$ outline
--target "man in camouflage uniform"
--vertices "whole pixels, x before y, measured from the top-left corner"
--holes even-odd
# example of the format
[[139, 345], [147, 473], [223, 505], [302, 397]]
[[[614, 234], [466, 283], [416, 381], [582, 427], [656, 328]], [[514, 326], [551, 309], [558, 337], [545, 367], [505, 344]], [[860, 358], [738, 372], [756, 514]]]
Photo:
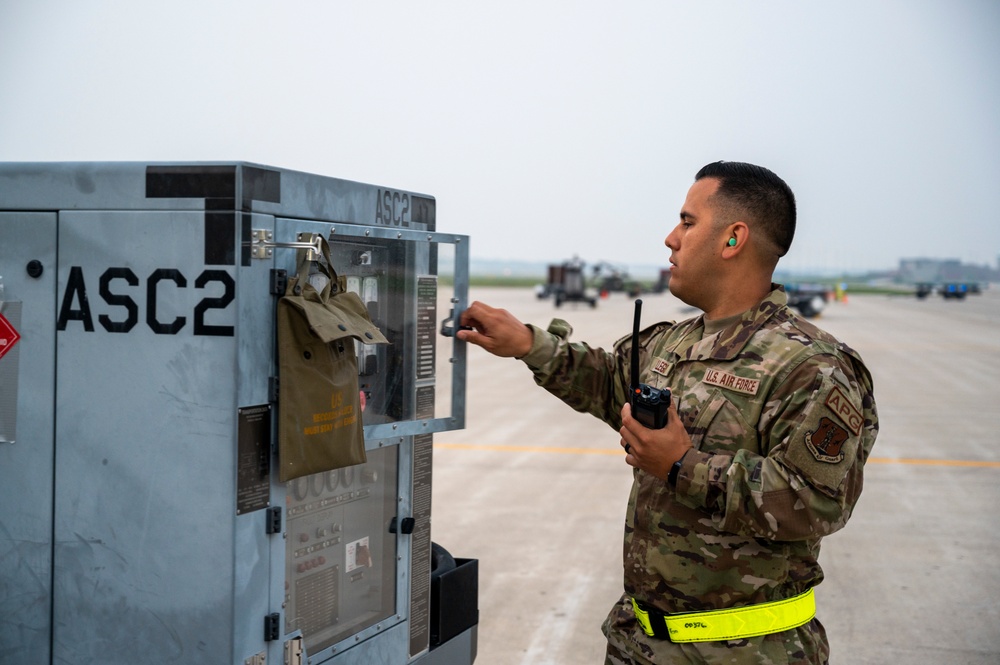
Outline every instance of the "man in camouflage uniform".
[[[497, 355], [521, 358], [534, 373], [535, 381], [576, 409], [594, 414], [619, 431], [626, 462], [635, 469], [626, 520], [624, 550], [624, 594], [602, 626], [608, 640], [606, 664], [759, 663], [767, 665], [828, 663], [829, 649], [824, 629], [812, 615], [812, 590], [824, 577], [817, 560], [822, 537], [844, 526], [861, 492], [863, 469], [878, 430], [871, 376], [856, 352], [790, 311], [784, 290], [770, 281], [779, 257], [787, 253], [795, 228], [795, 201], [790, 188], [772, 172], [750, 164], [719, 162], [703, 167], [690, 189], [677, 226], [664, 241], [671, 252], [670, 292], [705, 314], [682, 323], [653, 325], [640, 333], [641, 382], [673, 393], [666, 427], [649, 430], [633, 418], [628, 400], [630, 337], [622, 338], [611, 353], [568, 341], [571, 328], [557, 319], [546, 331], [522, 324], [507, 312], [474, 302], [463, 314], [460, 337]], [[743, 630], [712, 641], [682, 642], [687, 635], [650, 631], [636, 615], [658, 617], [682, 614], [687, 626], [704, 626], [708, 611], [730, 609], [758, 612], [768, 603], [793, 599], [810, 612], [775, 632]], [[747, 622], [759, 628], [759, 618]]]

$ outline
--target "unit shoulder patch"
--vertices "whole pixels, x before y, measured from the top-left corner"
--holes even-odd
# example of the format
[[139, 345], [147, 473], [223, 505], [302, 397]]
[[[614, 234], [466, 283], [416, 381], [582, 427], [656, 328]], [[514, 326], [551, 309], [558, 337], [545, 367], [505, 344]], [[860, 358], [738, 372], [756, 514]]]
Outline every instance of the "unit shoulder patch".
[[817, 461], [834, 464], [838, 463], [844, 459], [843, 445], [849, 438], [850, 434], [831, 419], [824, 416], [820, 420], [815, 430], [805, 432], [805, 444]]
[[834, 386], [826, 397], [825, 404], [849, 429], [853, 434], [858, 435], [860, 432], [864, 422], [863, 416], [838, 387]]
[[711, 369], [707, 369], [702, 382], [750, 395], [756, 395], [759, 388], [760, 382], [758, 379], [751, 379], [737, 376], [729, 373]]

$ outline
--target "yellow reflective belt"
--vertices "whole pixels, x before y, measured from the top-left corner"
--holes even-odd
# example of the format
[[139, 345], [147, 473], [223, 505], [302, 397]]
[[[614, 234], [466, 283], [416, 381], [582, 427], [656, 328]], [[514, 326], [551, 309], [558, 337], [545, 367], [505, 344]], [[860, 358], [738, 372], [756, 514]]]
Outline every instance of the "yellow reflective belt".
[[641, 608], [636, 600], [631, 601], [638, 621], [646, 634], [652, 637], [666, 638], [679, 643], [732, 640], [753, 637], [780, 632], [803, 625], [815, 617], [815, 602], [813, 590], [809, 589], [804, 593], [789, 599], [729, 609], [668, 615], [656, 611]]

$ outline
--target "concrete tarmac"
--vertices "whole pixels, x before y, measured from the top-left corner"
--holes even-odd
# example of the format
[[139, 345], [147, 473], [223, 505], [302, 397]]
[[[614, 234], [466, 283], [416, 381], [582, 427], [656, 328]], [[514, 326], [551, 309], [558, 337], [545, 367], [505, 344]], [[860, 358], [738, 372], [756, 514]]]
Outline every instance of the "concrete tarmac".
[[[881, 429], [867, 467], [864, 492], [848, 526], [825, 539], [820, 558], [827, 579], [817, 588], [818, 616], [828, 630], [834, 664], [995, 665], [1000, 662], [1000, 444], [1000, 289], [959, 301], [893, 296], [850, 296], [847, 303], [832, 303], [815, 322], [861, 352], [873, 375]], [[617, 432], [588, 415], [575, 412], [537, 386], [521, 361], [495, 358], [479, 348], [468, 348], [467, 428], [435, 436], [432, 538], [458, 557], [479, 559], [479, 622], [478, 665], [530, 665], [603, 663], [605, 642], [599, 626], [622, 591], [622, 536], [632, 469], [624, 463]], [[523, 321], [545, 326], [555, 316], [573, 324], [573, 340], [606, 347], [631, 331], [633, 299], [617, 292], [596, 306], [538, 300], [531, 289], [473, 288], [469, 298], [507, 309]], [[643, 324], [687, 318], [695, 313], [669, 294], [644, 296]], [[439, 377], [449, 372], [443, 358]]]

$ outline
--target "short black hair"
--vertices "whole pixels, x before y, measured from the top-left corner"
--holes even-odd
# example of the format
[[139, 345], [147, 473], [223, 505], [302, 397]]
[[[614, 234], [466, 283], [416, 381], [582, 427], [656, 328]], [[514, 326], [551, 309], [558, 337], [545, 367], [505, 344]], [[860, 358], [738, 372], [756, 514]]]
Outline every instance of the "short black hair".
[[721, 206], [738, 216], [747, 215], [751, 224], [762, 230], [777, 258], [786, 255], [791, 245], [796, 227], [796, 206], [794, 194], [789, 186], [773, 172], [763, 167], [743, 162], [719, 161], [708, 164], [700, 169], [695, 177], [696, 181], [706, 178], [716, 178], [720, 184], [714, 196], [721, 199]]

